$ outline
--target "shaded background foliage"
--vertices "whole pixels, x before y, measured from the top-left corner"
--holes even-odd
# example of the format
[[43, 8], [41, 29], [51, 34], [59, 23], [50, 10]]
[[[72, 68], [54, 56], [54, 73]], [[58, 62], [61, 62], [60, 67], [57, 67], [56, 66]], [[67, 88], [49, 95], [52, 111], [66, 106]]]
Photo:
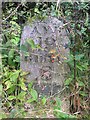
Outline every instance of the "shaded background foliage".
[[[69, 34], [70, 42], [68, 46], [70, 48], [71, 52], [70, 56], [68, 61], [66, 61], [69, 65], [71, 70], [70, 74], [65, 82], [66, 87], [70, 92], [70, 96], [66, 99], [70, 99], [70, 111], [72, 114], [75, 113], [80, 114], [80, 116], [83, 116], [88, 118], [89, 110], [89, 85], [90, 85], [89, 81], [90, 77], [89, 73], [90, 67], [90, 3], [81, 3], [77, 2], [72, 4], [73, 3], [62, 3], [59, 8], [57, 8], [56, 3], [49, 2], [39, 3], [30, 2], [26, 3], [15, 2], [3, 2], [2, 5], [2, 39], [3, 37], [2, 46], [2, 64], [2, 68], [4, 73], [1, 78], [2, 78], [3, 90], [4, 91], [3, 96], [3, 106], [8, 107], [6, 108], [11, 109], [11, 106], [13, 106], [13, 100], [16, 104], [18, 102], [14, 100], [13, 98], [11, 102], [7, 101], [5, 97], [7, 96], [8, 97], [13, 94], [14, 96], [18, 94], [16, 90], [17, 88], [18, 90], [18, 83], [17, 81], [17, 85], [14, 90], [10, 94], [10, 89], [13, 90], [10, 87], [9, 92], [5, 87], [9, 84], [5, 84], [5, 78], [7, 81], [9, 74], [12, 74], [12, 71], [17, 71], [20, 67], [20, 42], [20, 38], [22, 31], [22, 29], [28, 20], [30, 22], [37, 17], [42, 20], [43, 19], [48, 15], [54, 16], [58, 18], [59, 19], [63, 19], [63, 22], [66, 23], [71, 22], [66, 27]], [[16, 72], [19, 75], [15, 78], [21, 79], [20, 78], [19, 74], [21, 74], [20, 71], [18, 73]], [[22, 114], [24, 115], [24, 110], [22, 110]], [[57, 117], [60, 117], [57, 113]], [[20, 87], [19, 90], [21, 89]], [[12, 105], [9, 104], [11, 103]]]

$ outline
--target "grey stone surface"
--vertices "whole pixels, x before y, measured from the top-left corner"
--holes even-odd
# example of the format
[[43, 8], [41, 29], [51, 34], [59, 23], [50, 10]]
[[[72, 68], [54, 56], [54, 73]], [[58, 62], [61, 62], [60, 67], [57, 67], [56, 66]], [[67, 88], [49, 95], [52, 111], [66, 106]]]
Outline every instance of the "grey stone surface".
[[[24, 27], [22, 33], [21, 38], [21, 42], [20, 44], [21, 46], [26, 44], [26, 40], [29, 38], [32, 38], [35, 44], [35, 45], [39, 45], [42, 48], [37, 48], [33, 50], [27, 45], [29, 56], [25, 58], [25, 54], [21, 51], [21, 58], [20, 65], [22, 70], [31, 73], [25, 78], [27, 78], [27, 82], [34, 81], [36, 81], [35, 86], [35, 87], [38, 91], [40, 93], [47, 95], [53, 94], [63, 88], [63, 84], [66, 76], [69, 70], [67, 65], [64, 61], [67, 57], [69, 54], [69, 49], [65, 47], [67, 45], [69, 41], [65, 28], [63, 28], [63, 22], [54, 17], [49, 17], [43, 21], [37, 20], [30, 25], [28, 24]], [[56, 58], [52, 58], [53, 55]], [[54, 61], [54, 62], [51, 61], [55, 60]]]

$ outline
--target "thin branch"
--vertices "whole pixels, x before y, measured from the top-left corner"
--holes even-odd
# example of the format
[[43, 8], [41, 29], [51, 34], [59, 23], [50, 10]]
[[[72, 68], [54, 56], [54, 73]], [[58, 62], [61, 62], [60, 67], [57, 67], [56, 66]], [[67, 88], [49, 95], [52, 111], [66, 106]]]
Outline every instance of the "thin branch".
[[12, 10], [12, 12], [8, 17], [1, 21], [3, 22], [10, 18], [13, 14], [14, 15], [17, 10], [21, 5], [20, 3], [13, 12]]
[[47, 98], [47, 99], [52, 98], [59, 94], [59, 95], [63, 93], [62, 92], [67, 88], [65, 86], [64, 88], [53, 95]]

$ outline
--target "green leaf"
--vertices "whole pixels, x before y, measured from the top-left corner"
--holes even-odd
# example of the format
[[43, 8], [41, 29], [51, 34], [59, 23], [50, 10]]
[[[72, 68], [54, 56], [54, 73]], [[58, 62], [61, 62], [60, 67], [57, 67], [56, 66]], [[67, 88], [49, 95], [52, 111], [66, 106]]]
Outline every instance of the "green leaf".
[[6, 81], [5, 83], [6, 87], [5, 91], [6, 90], [12, 87], [12, 83], [9, 81]]
[[23, 91], [19, 94], [18, 94], [17, 98], [22, 101], [26, 100], [25, 99], [26, 92]]
[[67, 86], [72, 82], [73, 78], [69, 78], [65, 80], [65, 85]]
[[17, 78], [19, 77], [20, 70], [18, 70], [16, 71], [10, 75], [10, 81], [17, 82]]
[[47, 100], [45, 99], [47, 98], [43, 97], [42, 100], [41, 100], [43, 105], [45, 105]]
[[10, 96], [9, 95], [8, 100], [12, 100], [17, 98], [14, 96]]
[[22, 81], [21, 80], [19, 86], [20, 86], [22, 90], [26, 91], [27, 89], [25, 83]]
[[16, 118], [19, 113], [20, 115], [20, 110], [19, 112], [17, 108], [14, 108], [10, 111], [9, 118]]
[[27, 52], [28, 50], [27, 46], [26, 45], [22, 45], [21, 44], [20, 49], [22, 52]]
[[86, 62], [87, 63], [83, 63], [82, 66], [84, 70], [87, 70], [88, 69], [88, 65], [90, 65]]
[[12, 85], [7, 91], [8, 95], [9, 94], [13, 93], [16, 89], [16, 86], [12, 84]]
[[60, 98], [56, 97], [56, 103], [59, 108], [61, 107], [61, 102]]
[[36, 46], [33, 40], [31, 39], [27, 39], [27, 43], [31, 46], [32, 49], [36, 49]]
[[0, 111], [0, 119], [4, 119], [7, 118], [6, 114], [2, 111]]
[[21, 76], [25, 76], [29, 74], [31, 72], [26, 72], [22, 71], [20, 75]]
[[35, 7], [34, 12], [35, 12], [39, 14], [40, 14], [40, 12], [37, 7], [36, 9]]
[[56, 16], [56, 12], [54, 11], [52, 11], [51, 14], [51, 16]]
[[80, 95], [85, 97], [89, 95], [83, 91], [79, 91], [79, 93]]
[[24, 56], [29, 56], [28, 48], [27, 45], [21, 45], [20, 49], [21, 51], [22, 53], [23, 51]]
[[88, 63], [87, 62], [85, 63], [81, 63], [80, 65], [78, 62], [76, 66], [79, 70], [84, 71], [82, 70], [87, 70], [88, 68]]
[[14, 36], [13, 34], [13, 39], [12, 37], [11, 42], [15, 45], [13, 46], [17, 45], [20, 39], [18, 36]]
[[13, 58], [14, 56], [14, 54], [15, 50], [13, 49], [12, 48], [9, 52], [8, 56], [9, 58]]
[[11, 49], [8, 54], [8, 63], [9, 65], [13, 65], [13, 61], [12, 58], [13, 60], [15, 50]]
[[85, 34], [87, 29], [87, 28], [82, 27], [81, 32], [83, 34]]
[[42, 50], [41, 46], [38, 44], [37, 43], [36, 48], [37, 48]]
[[30, 103], [36, 101], [32, 98], [31, 98], [27, 100], [27, 103]]
[[2, 91], [3, 87], [1, 83], [0, 85], [0, 97], [2, 95]]
[[10, 21], [11, 24], [14, 25], [19, 25], [14, 21]]
[[79, 86], [84, 87], [85, 85], [82, 81], [78, 81]]
[[38, 94], [36, 90], [32, 89], [31, 88], [31, 93], [30, 91], [31, 95], [35, 101], [37, 100], [38, 96]]
[[12, 61], [16, 62], [20, 62], [20, 56], [16, 56], [15, 58], [16, 59]]
[[13, 33], [17, 35], [21, 33], [21, 29], [19, 25], [14, 21], [10, 21], [11, 25], [12, 25], [11, 28], [13, 32], [12, 31], [12, 35]]
[[73, 57], [72, 53], [71, 55], [69, 55], [67, 60], [64, 60], [69, 63], [73, 62], [74, 57]]
[[79, 54], [81, 55], [75, 55], [75, 60], [79, 61], [80, 60], [84, 57], [84, 54]]
[[17, 16], [13, 16], [12, 20], [17, 20], [19, 18]]
[[2, 84], [0, 84], [0, 92], [2, 92], [2, 88], [3, 88]]
[[33, 85], [33, 82], [31, 82], [28, 84], [28, 88], [30, 92]]
[[83, 71], [84, 70], [82, 66], [80, 65], [76, 65], [77, 68], [81, 71]]
[[62, 110], [55, 109], [54, 111], [56, 112], [54, 112], [57, 117], [60, 118], [69, 118], [69, 115], [68, 114], [61, 111]]
[[57, 109], [55, 109], [54, 112], [55, 116], [62, 119], [63, 118], [64, 118], [68, 120], [70, 119], [67, 119], [68, 118], [78, 118], [76, 116], [69, 114]]

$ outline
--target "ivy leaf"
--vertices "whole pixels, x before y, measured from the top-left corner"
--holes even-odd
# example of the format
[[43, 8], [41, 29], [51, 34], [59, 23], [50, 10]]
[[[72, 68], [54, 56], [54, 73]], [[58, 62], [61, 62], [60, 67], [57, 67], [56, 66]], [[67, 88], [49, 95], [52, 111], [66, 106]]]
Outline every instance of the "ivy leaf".
[[12, 87], [12, 83], [9, 81], [6, 81], [5, 83], [6, 87], [5, 91], [6, 90]]
[[20, 84], [19, 84], [22, 90], [26, 91], [27, 89], [25, 83], [22, 81], [20, 81]]
[[33, 100], [36, 101], [38, 97], [38, 94], [36, 90], [32, 89], [31, 88], [31, 93], [30, 91], [32, 98], [33, 96]]
[[17, 98], [22, 101], [24, 101], [26, 93], [26, 92], [23, 91], [19, 94], [18, 94]]
[[16, 89], [16, 86], [12, 84], [12, 86], [10, 86], [10, 87], [7, 91], [8, 95], [9, 94], [13, 93]]
[[18, 70], [16, 71], [12, 74], [10, 76], [10, 80], [14, 82], [16, 82], [18, 77], [19, 77], [19, 75], [20, 71]]
[[10, 96], [9, 95], [8, 100], [12, 100], [17, 98], [14, 96]]

